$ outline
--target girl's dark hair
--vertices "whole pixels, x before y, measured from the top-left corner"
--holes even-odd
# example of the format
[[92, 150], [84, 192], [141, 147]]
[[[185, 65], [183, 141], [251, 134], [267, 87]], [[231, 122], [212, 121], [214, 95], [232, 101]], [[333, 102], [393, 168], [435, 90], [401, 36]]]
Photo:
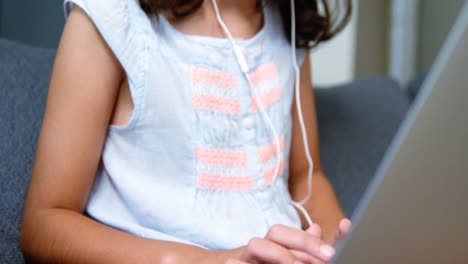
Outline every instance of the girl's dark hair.
[[[296, 20], [296, 46], [310, 48], [330, 39], [344, 28], [350, 19], [352, 11], [352, 0], [335, 0], [332, 9], [329, 0], [295, 0]], [[196, 11], [202, 4], [204, 0], [139, 0], [140, 4], [145, 12], [149, 13], [158, 14], [159, 12], [169, 10], [177, 17], [184, 17]], [[291, 17], [290, 0], [267, 0], [265, 4], [278, 4], [283, 22], [283, 27], [287, 37], [290, 41], [291, 25]], [[260, 8], [261, 0], [257, 0]]]

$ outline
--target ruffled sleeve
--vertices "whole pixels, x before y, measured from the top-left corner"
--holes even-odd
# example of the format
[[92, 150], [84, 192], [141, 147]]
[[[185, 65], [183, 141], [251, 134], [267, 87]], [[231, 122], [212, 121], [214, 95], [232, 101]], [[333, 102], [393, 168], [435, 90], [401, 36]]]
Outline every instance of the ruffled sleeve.
[[138, 110], [141, 103], [145, 81], [149, 63], [148, 54], [150, 45], [157, 45], [158, 39], [154, 32], [151, 20], [145, 12], [141, 8], [137, 0], [64, 0], [64, 7], [66, 18], [69, 15], [74, 5], [80, 6], [93, 22], [107, 44], [111, 49], [122, 66], [126, 73], [135, 109]]
[[[127, 74], [130, 84], [133, 84], [136, 88], [143, 85], [144, 74], [148, 63], [144, 60], [148, 58], [147, 54], [150, 41], [156, 41], [152, 30], [151, 21], [140, 7], [137, 0], [64, 0], [64, 6], [66, 17], [71, 12], [73, 5], [78, 5], [83, 9], [94, 23], [104, 39], [122, 65]], [[153, 34], [152, 38], [149, 37]]]

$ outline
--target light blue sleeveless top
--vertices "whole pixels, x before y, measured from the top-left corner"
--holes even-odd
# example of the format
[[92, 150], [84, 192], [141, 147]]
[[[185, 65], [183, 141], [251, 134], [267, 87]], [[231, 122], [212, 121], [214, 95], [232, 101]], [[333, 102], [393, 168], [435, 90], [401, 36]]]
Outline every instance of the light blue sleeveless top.
[[[281, 18], [276, 6], [267, 5], [263, 8], [265, 21], [263, 28], [249, 40], [235, 39], [246, 56], [254, 89], [250, 89], [235, 58], [231, 44], [228, 39], [189, 35], [177, 31], [162, 15], [157, 18], [144, 13], [136, 0], [65, 0], [65, 10], [68, 15], [74, 3], [79, 5], [89, 16], [126, 71], [134, 107], [130, 121], [124, 126], [110, 125], [103, 152], [101, 163], [85, 210], [92, 218], [104, 224], [142, 237], [191, 244], [210, 249], [229, 249], [245, 245], [251, 237], [263, 237], [272, 225], [279, 224], [300, 228], [301, 224], [297, 213], [290, 203], [291, 198], [288, 189], [288, 165], [292, 123], [291, 118], [294, 76], [289, 42], [283, 32]], [[262, 102], [280, 138], [280, 176], [272, 180], [277, 160], [275, 140], [256, 103], [256, 95]], [[297, 59], [302, 64], [306, 51], [301, 49]]]

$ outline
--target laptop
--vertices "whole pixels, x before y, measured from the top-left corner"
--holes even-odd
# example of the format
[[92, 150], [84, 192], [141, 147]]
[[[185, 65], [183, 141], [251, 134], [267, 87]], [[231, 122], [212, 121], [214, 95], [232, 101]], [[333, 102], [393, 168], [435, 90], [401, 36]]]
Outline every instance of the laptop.
[[460, 14], [427, 79], [419, 95], [385, 157], [381, 165], [352, 218], [354, 226], [347, 237], [338, 246], [337, 253], [332, 263], [339, 264], [433, 264], [461, 264], [468, 263], [468, 2], [465, 2]]

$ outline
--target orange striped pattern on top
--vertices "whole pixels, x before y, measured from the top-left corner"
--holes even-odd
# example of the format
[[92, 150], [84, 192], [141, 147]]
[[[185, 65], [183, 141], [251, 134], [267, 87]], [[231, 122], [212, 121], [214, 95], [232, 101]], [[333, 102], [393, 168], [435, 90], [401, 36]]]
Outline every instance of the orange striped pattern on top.
[[206, 164], [215, 165], [220, 165], [234, 167], [246, 167], [248, 159], [248, 155], [246, 151], [235, 150], [227, 149], [219, 149], [203, 147], [197, 147], [197, 160], [202, 163]]
[[[265, 163], [276, 155], [277, 155], [277, 151], [276, 142], [274, 141], [258, 148], [257, 151], [258, 157], [260, 162]], [[279, 138], [280, 151], [284, 151], [284, 135], [281, 135]]]
[[196, 66], [192, 66], [190, 69], [190, 76], [193, 84], [203, 84], [215, 86], [220, 88], [229, 89], [237, 89], [239, 85], [237, 80], [234, 74], [210, 68]]
[[197, 185], [202, 188], [209, 189], [230, 191], [249, 190], [253, 189], [253, 182], [251, 177], [242, 175], [221, 175], [214, 173], [203, 172], [199, 172], [197, 176]]
[[193, 94], [192, 97], [192, 104], [193, 108], [197, 110], [210, 111], [221, 112], [236, 115], [240, 113], [240, 104], [238, 99], [228, 97], [212, 95], [207, 95]]
[[282, 86], [278, 84], [272, 88], [261, 93], [257, 95], [256, 99], [255, 97], [251, 99], [251, 108], [252, 112], [256, 112], [259, 111], [260, 107], [257, 102], [257, 98], [261, 101], [265, 109], [277, 102], [281, 99], [282, 91]]
[[277, 68], [276, 64], [272, 63], [267, 63], [257, 68], [256, 70], [249, 74], [249, 77], [251, 81], [254, 86], [257, 86], [261, 84], [278, 76], [279, 74], [278, 68]]
[[[275, 176], [276, 162], [275, 164], [266, 170], [263, 175], [266, 181], [271, 184], [272, 183]], [[282, 174], [284, 170], [284, 166], [285, 164], [284, 159], [281, 159], [280, 162], [279, 166], [278, 175], [280, 175]]]

